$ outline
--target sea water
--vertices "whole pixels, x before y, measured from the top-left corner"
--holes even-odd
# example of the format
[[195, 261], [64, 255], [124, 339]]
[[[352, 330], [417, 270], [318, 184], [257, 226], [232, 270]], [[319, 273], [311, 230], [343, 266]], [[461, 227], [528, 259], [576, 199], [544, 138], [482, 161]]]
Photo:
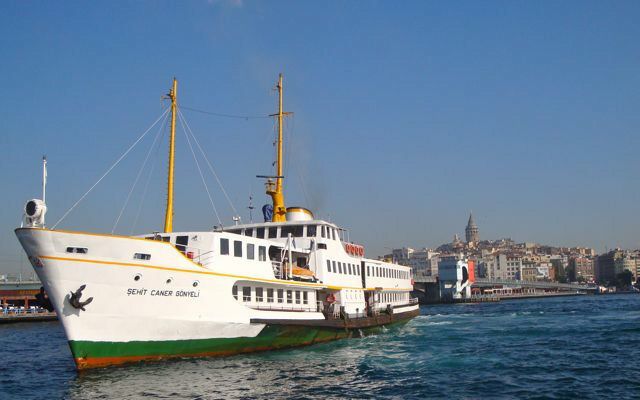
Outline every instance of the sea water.
[[478, 304], [423, 306], [421, 315], [405, 325], [388, 329], [374, 336], [350, 339], [296, 349], [222, 358], [190, 359], [138, 364], [76, 373], [61, 327], [57, 322], [41, 323], [24, 323], [0, 326], [0, 399], [91, 399], [132, 398], [193, 399], [264, 398], [546, 398], [640, 398], [640, 295], [609, 295], [517, 300]]

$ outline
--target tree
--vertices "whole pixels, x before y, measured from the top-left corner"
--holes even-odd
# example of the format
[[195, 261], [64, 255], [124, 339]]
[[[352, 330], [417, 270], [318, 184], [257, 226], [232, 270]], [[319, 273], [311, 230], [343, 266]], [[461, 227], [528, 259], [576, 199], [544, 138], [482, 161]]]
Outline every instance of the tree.
[[624, 270], [624, 271], [618, 274], [617, 275], [618, 284], [622, 287], [631, 286], [633, 278], [633, 276], [632, 272], [628, 270]]

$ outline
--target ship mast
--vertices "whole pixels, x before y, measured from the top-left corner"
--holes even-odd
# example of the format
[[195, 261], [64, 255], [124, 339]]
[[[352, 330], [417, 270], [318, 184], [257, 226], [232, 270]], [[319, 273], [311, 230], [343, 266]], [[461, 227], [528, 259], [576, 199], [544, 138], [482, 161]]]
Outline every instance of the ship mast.
[[169, 146], [168, 180], [167, 187], [167, 202], [164, 227], [164, 232], [169, 233], [173, 231], [173, 208], [174, 186], [174, 173], [175, 151], [175, 132], [177, 108], [177, 81], [174, 77], [172, 89], [169, 91], [168, 97], [171, 101], [171, 128]]
[[283, 190], [283, 117], [292, 113], [283, 111], [283, 75], [279, 73], [279, 79], [276, 87], [279, 95], [279, 104], [278, 113], [270, 115], [277, 117], [278, 124], [277, 151], [275, 185], [271, 179], [268, 180], [266, 186], [266, 193], [271, 196], [273, 204], [273, 211], [272, 222], [286, 222], [286, 209], [284, 201]]

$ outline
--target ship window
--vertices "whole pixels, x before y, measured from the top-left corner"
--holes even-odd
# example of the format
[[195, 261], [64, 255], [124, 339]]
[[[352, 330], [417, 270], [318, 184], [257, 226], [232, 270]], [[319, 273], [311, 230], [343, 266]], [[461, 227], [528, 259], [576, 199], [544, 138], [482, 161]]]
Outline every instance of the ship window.
[[277, 292], [277, 302], [279, 303], [283, 303], [283, 296], [284, 290], [282, 289], [278, 289]]
[[336, 240], [336, 233], [335, 229], [331, 228], [330, 227], [330, 231], [332, 235], [332, 239], [335, 240]]
[[259, 257], [259, 261], [266, 261], [266, 247], [264, 246], [259, 246], [258, 252]]
[[301, 298], [301, 294], [299, 290], [296, 290], [295, 293], [295, 302], [296, 304], [300, 304]]
[[309, 237], [315, 237], [316, 235], [316, 230], [317, 226], [315, 225], [308, 225], [307, 227], [306, 236]]
[[338, 271], [336, 264], [336, 261], [332, 261], [333, 268], [333, 272], [335, 273], [339, 272]]
[[321, 237], [324, 238], [325, 238], [325, 227], [323, 224], [321, 227]]
[[307, 291], [303, 291], [303, 304], [308, 304], [308, 293]]
[[268, 238], [277, 238], [277, 227], [272, 227], [268, 229]]
[[351, 264], [348, 264], [348, 274], [350, 275], [354, 274], [352, 272], [352, 269]]
[[236, 234], [240, 234], [242, 230], [240, 229], [232, 229], [234, 230], [229, 230], [226, 232]]
[[338, 261], [337, 263], [338, 265], [338, 270], [341, 275], [343, 272], [342, 267], [342, 263]]
[[259, 287], [255, 289], [256, 293], [256, 302], [263, 302], [263, 288]]
[[293, 299], [292, 296], [293, 298], [292, 290], [287, 290], [287, 304], [292, 304], [293, 300]]
[[244, 235], [247, 236], [252, 237], [253, 235], [253, 228], [248, 228], [244, 230]]
[[146, 260], [150, 260], [151, 256], [150, 254], [140, 253], [135, 253], [133, 258], [135, 259]]
[[228, 255], [229, 253], [229, 239], [223, 238], [221, 238], [220, 241], [220, 254], [223, 255]]
[[247, 259], [253, 260], [254, 258], [255, 260], [255, 245], [251, 243], [247, 243]]
[[169, 242], [170, 240], [170, 236], [162, 236], [162, 241], [165, 242]]
[[232, 292], [234, 299], [238, 300], [238, 289], [237, 285], [234, 285], [232, 288]]
[[289, 234], [292, 234], [293, 236], [293, 226], [282, 226], [280, 230], [280, 237], [285, 238], [287, 238]]
[[370, 276], [370, 267], [368, 264], [366, 267], [367, 272], [366, 273], [367, 276]]
[[267, 291], [267, 302], [269, 303], [273, 303], [274, 301], [274, 289], [272, 288], [268, 288]]
[[88, 254], [88, 250], [87, 248], [77, 247], [67, 247], [66, 250], [67, 253]]
[[331, 265], [331, 261], [329, 260], [326, 261], [327, 265], [327, 268], [328, 272], [332, 272]]
[[318, 249], [325, 249], [325, 250], [327, 249], [327, 245], [324, 243], [318, 243]]
[[242, 242], [240, 241], [234, 241], [234, 256], [237, 257], [242, 257]]
[[243, 301], [246, 302], [250, 302], [251, 300], [251, 288], [249, 287], [244, 287], [242, 288], [243, 294]]
[[263, 227], [259, 227], [261, 228], [256, 228], [256, 237], [261, 239], [264, 238], [265, 228]]
[[189, 236], [177, 236], [176, 239], [176, 248], [180, 251], [185, 252], [187, 248], [189, 240]]

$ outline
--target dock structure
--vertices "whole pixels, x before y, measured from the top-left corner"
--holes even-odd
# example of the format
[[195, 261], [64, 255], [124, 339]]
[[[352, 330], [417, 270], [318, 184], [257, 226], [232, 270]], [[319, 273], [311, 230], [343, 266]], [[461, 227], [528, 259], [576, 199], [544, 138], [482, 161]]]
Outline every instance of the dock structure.
[[593, 294], [597, 291], [595, 286], [553, 282], [497, 279], [475, 278], [470, 284], [469, 280], [459, 279], [458, 271], [452, 270], [448, 280], [442, 280], [437, 277], [420, 275], [414, 276], [414, 294], [420, 299], [422, 304], [429, 304], [447, 302], [463, 303], [497, 301], [501, 299], [518, 299], [589, 294]]
[[4, 308], [11, 306], [21, 306], [28, 310], [31, 302], [33, 304], [37, 302], [36, 297], [40, 292], [42, 285], [40, 281], [34, 280], [27, 281], [0, 281], [0, 306]]
[[14, 323], [25, 322], [35, 322], [56, 321], [58, 316], [54, 312], [40, 311], [36, 311], [28, 310], [26, 313], [25, 310], [19, 310], [16, 312], [12, 310], [4, 310], [0, 315], [0, 324]]

